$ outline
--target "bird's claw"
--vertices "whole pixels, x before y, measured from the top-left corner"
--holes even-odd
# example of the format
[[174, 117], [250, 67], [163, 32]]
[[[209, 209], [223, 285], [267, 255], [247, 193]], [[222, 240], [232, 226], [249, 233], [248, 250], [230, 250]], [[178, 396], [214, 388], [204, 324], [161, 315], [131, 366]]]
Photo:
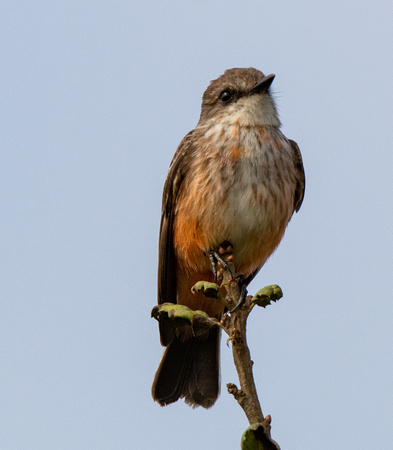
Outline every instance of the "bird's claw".
[[214, 282], [219, 278], [220, 273], [217, 269], [217, 265], [221, 265], [222, 268], [230, 272], [232, 279], [234, 275], [227, 262], [233, 260], [233, 246], [228, 241], [224, 241], [217, 250], [214, 250], [207, 253], [208, 259], [209, 257], [212, 272], [214, 276]]
[[[240, 287], [240, 293], [238, 301], [234, 308], [228, 312], [232, 313], [239, 309], [243, 304], [244, 303], [247, 296], [247, 287], [245, 284], [241, 284]], [[240, 280], [239, 283], [241, 283]]]

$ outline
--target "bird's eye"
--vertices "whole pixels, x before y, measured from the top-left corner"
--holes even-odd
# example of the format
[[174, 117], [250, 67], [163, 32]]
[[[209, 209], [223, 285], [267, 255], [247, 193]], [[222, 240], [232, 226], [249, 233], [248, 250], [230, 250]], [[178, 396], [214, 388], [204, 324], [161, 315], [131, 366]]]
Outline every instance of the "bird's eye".
[[228, 91], [229, 90], [224, 90], [220, 95], [219, 97], [222, 102], [229, 102], [232, 98], [233, 96], [232, 92]]

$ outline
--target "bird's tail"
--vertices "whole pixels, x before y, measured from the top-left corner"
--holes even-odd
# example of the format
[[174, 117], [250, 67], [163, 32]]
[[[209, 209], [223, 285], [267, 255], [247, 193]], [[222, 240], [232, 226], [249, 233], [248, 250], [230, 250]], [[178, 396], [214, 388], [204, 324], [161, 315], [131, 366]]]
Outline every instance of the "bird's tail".
[[185, 340], [175, 336], [165, 350], [153, 382], [152, 391], [153, 399], [163, 406], [174, 402], [183, 397], [186, 403], [194, 407], [199, 406], [210, 408], [215, 402], [219, 394], [220, 387], [219, 374], [219, 354], [220, 330], [214, 326], [210, 331], [207, 337], [203, 339], [194, 337]]

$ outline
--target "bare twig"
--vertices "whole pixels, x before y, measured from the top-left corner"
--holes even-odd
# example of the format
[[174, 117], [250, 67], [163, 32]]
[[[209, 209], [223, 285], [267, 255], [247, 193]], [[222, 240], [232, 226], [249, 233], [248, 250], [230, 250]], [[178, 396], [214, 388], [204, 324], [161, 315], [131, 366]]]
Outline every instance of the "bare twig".
[[231, 276], [236, 273], [234, 264], [232, 258], [225, 260], [228, 266], [227, 268], [220, 266], [220, 271], [223, 278], [222, 286], [226, 288], [226, 304], [235, 309], [232, 313], [226, 313], [221, 322], [222, 327], [229, 336], [229, 340], [232, 344], [232, 353], [240, 384], [240, 391], [234, 383], [227, 384], [228, 392], [233, 395], [245, 413], [250, 425], [257, 424], [261, 425], [263, 431], [264, 449], [271, 450], [276, 450], [280, 448], [277, 443], [271, 439], [270, 434], [271, 424], [271, 416], [264, 417], [262, 411], [258, 397], [252, 371], [253, 362], [252, 362], [246, 338], [246, 324], [249, 313], [254, 305], [251, 296], [246, 297], [243, 303], [238, 307], [238, 303], [241, 292], [239, 285], [240, 278]]

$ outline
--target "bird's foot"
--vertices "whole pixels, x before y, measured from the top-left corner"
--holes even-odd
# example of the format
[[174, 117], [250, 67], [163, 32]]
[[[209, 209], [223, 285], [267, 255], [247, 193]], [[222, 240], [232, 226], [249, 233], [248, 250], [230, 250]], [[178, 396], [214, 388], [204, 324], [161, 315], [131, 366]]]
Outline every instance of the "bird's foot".
[[239, 309], [244, 303], [246, 299], [248, 293], [247, 290], [247, 286], [244, 282], [244, 275], [240, 275], [235, 278], [238, 280], [238, 285], [240, 290], [240, 294], [237, 303], [233, 309], [228, 312], [232, 313]]
[[227, 262], [233, 262], [233, 247], [231, 243], [225, 240], [218, 248], [217, 250], [209, 251], [207, 255], [210, 261], [211, 269], [214, 276], [215, 281], [222, 281], [222, 273], [220, 269], [222, 268], [225, 270], [229, 271], [233, 279], [234, 276], [232, 271]]

